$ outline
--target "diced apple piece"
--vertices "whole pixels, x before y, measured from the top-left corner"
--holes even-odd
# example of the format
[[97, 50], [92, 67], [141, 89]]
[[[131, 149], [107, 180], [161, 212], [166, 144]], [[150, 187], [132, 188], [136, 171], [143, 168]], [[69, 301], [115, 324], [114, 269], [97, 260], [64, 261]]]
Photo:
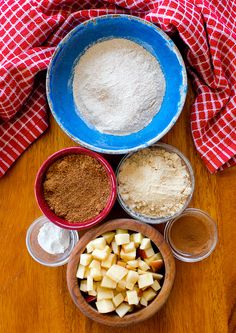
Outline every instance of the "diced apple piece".
[[114, 296], [112, 300], [115, 306], [116, 307], [117, 307], [123, 302], [124, 298], [122, 294], [121, 293], [117, 294], [115, 297]]
[[118, 282], [117, 286], [117, 290], [120, 291], [122, 291], [126, 289], [126, 283], [127, 283], [125, 278], [123, 279], [122, 280]]
[[150, 269], [149, 265], [144, 261], [142, 261], [141, 258], [138, 262], [139, 268], [144, 271], [146, 271]]
[[88, 291], [88, 295], [92, 296], [96, 296], [97, 294], [98, 293], [94, 290], [90, 290], [92, 291]]
[[124, 267], [126, 267], [126, 263], [122, 261], [117, 261], [117, 265]]
[[104, 237], [99, 237], [97, 238], [92, 241], [92, 245], [94, 249], [104, 250], [102, 249], [104, 249], [106, 245], [106, 241]]
[[115, 235], [115, 232], [108, 232], [104, 234], [103, 233], [102, 237], [105, 238], [107, 244], [110, 245], [111, 241], [112, 242]]
[[130, 242], [130, 243], [122, 245], [123, 251], [126, 252], [131, 252], [135, 250], [136, 249], [135, 246], [134, 242]]
[[107, 258], [101, 262], [101, 266], [105, 268], [109, 268], [114, 264], [115, 264], [116, 259], [116, 255], [114, 254], [109, 254]]
[[148, 258], [154, 255], [155, 253], [152, 247], [149, 248], [144, 250], [147, 257]]
[[91, 275], [87, 277], [87, 291], [92, 291], [94, 289], [93, 286], [93, 278]]
[[110, 277], [104, 276], [101, 283], [101, 287], [115, 289], [117, 284], [117, 283], [109, 278]]
[[136, 291], [127, 291], [126, 294], [127, 292], [127, 297], [129, 305], [138, 305], [139, 301], [139, 298]]
[[139, 267], [139, 261], [137, 260], [130, 260], [132, 261], [128, 261], [127, 264], [131, 267], [135, 268]]
[[140, 249], [145, 250], [151, 248], [151, 242], [149, 238], [143, 238], [140, 246]]
[[96, 297], [91, 295], [87, 296], [86, 295], [85, 299], [87, 303], [90, 303], [96, 300]]
[[93, 259], [90, 264], [89, 266], [90, 270], [91, 268], [95, 268], [100, 270], [101, 268], [101, 266], [100, 261]]
[[150, 262], [150, 265], [153, 271], [156, 272], [162, 268], [164, 263], [162, 259], [160, 259]]
[[125, 316], [126, 313], [130, 310], [131, 306], [129, 304], [122, 302], [124, 303], [122, 303], [117, 307], [115, 311], [116, 311], [116, 312], [121, 318]]
[[87, 280], [81, 280], [80, 285], [80, 290], [84, 292], [87, 292]]
[[161, 287], [158, 281], [156, 280], [154, 280], [153, 284], [151, 286], [152, 289], [156, 291], [159, 291], [157, 290], [161, 289]]
[[99, 270], [96, 268], [91, 268], [90, 271], [90, 275], [93, 279], [95, 281], [101, 281], [102, 277], [102, 275], [101, 270]]
[[136, 257], [136, 250], [127, 253], [122, 250], [121, 249], [120, 254], [121, 259], [122, 259], [127, 262], [128, 261], [134, 260]]
[[87, 245], [86, 247], [87, 253], [91, 253], [94, 249], [92, 242], [91, 240]]
[[147, 300], [143, 297], [141, 297], [140, 302], [140, 304], [146, 307], [148, 304]]
[[163, 277], [163, 275], [161, 274], [151, 272], [152, 275], [154, 279], [159, 280], [161, 280]]
[[145, 250], [140, 250], [142, 249], [138, 248], [137, 251], [138, 256], [143, 259], [146, 259], [147, 257]]
[[113, 302], [110, 300], [105, 299], [98, 301], [95, 303], [98, 311], [100, 313], [108, 313], [114, 311], [115, 309]]
[[152, 285], [154, 281], [153, 282], [153, 277], [151, 273], [144, 273], [146, 274], [139, 275], [138, 284], [140, 289], [147, 287]]
[[90, 274], [90, 270], [88, 266], [86, 266], [85, 269], [84, 278], [87, 278]]
[[128, 234], [128, 230], [124, 229], [117, 229], [116, 232], [116, 234]]
[[114, 297], [114, 293], [112, 289], [105, 288], [101, 287], [98, 287], [97, 290], [97, 299], [98, 301], [104, 299], [112, 299]]
[[88, 266], [92, 260], [92, 258], [91, 254], [84, 253], [80, 255], [80, 264], [84, 266]]
[[147, 301], [148, 302], [155, 298], [157, 294], [152, 288], [149, 288], [143, 292], [143, 296]]
[[121, 281], [123, 278], [123, 277], [127, 275], [128, 271], [127, 269], [121, 266], [117, 265], [112, 265], [107, 272], [107, 276], [114, 281], [117, 282]]
[[136, 268], [133, 267], [129, 265], [124, 266], [129, 270], [136, 271]]
[[159, 253], [155, 253], [152, 257], [148, 258], [145, 258], [145, 261], [149, 266], [151, 262], [159, 259], [163, 259], [162, 258], [160, 251]]
[[114, 240], [111, 244], [112, 250], [114, 254], [119, 255], [120, 253], [120, 248], [119, 247], [115, 241]]
[[134, 283], [127, 282], [126, 285], [126, 289], [131, 290], [135, 289], [134, 288]]
[[82, 279], [84, 278], [85, 270], [85, 266], [84, 266], [80, 264], [79, 263], [78, 269], [76, 275], [77, 278]]
[[128, 271], [128, 273], [126, 277], [126, 282], [129, 283], [135, 284], [138, 280], [139, 278], [139, 274], [136, 272], [132, 271]]
[[136, 247], [137, 247], [141, 244], [143, 237], [144, 236], [140, 233], [134, 233], [132, 234], [131, 235], [131, 241], [132, 241], [134, 242]]
[[96, 249], [92, 252], [92, 257], [95, 259], [102, 261], [106, 259], [108, 257], [109, 253], [106, 248], [102, 249], [104, 250]]
[[118, 246], [121, 245], [128, 244], [130, 241], [130, 235], [128, 233], [125, 233], [121, 234], [116, 234], [115, 237], [115, 241]]

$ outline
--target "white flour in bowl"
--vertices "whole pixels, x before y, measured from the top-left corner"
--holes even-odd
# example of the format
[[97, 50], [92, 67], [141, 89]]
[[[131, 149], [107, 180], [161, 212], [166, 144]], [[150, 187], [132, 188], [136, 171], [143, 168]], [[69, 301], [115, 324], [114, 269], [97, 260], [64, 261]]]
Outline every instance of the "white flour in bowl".
[[73, 88], [73, 94], [75, 103], [79, 113], [86, 123], [91, 125], [101, 132], [109, 134], [122, 135], [127, 135], [139, 131], [148, 125], [160, 109], [165, 92], [165, 78], [158, 62], [152, 55], [141, 46], [131, 41], [124, 39], [112, 39], [97, 43], [89, 48], [79, 60], [74, 69]]

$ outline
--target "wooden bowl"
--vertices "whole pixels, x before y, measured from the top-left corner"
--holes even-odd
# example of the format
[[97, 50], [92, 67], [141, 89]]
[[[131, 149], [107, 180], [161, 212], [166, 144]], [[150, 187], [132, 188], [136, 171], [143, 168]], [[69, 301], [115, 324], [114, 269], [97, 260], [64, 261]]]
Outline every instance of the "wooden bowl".
[[[169, 295], [173, 285], [175, 274], [175, 263], [170, 249], [163, 237], [156, 229], [148, 225], [133, 219], [116, 219], [107, 222], [101, 226], [93, 229], [88, 232], [83, 236], [75, 247], [70, 257], [67, 269], [67, 283], [70, 294], [74, 302], [84, 315], [95, 321], [105, 325], [119, 327], [125, 326], [138, 323], [147, 319], [154, 315], [165, 303]], [[165, 268], [165, 272], [163, 284], [159, 294], [157, 296], [147, 307], [132, 313], [128, 314], [121, 318], [116, 314], [101, 314], [86, 301], [80, 291], [77, 278], [76, 277], [76, 273], [81, 254], [84, 252], [87, 243], [104, 233], [120, 228], [123, 228], [137, 232], [140, 232], [149, 238], [157, 246], [163, 257]]]

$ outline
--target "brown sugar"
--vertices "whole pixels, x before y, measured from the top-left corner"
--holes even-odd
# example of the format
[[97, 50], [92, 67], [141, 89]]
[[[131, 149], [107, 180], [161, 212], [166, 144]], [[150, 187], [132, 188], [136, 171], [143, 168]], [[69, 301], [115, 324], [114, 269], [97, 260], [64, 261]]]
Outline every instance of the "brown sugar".
[[81, 154], [70, 154], [56, 161], [48, 168], [43, 185], [44, 195], [46, 201], [52, 211], [58, 216], [70, 222], [83, 222], [98, 215], [106, 206], [110, 193], [110, 181], [106, 171], [102, 164], [93, 157]]
[[170, 239], [172, 244], [174, 248], [181, 252], [190, 254], [195, 255], [202, 253], [205, 249], [209, 247], [210, 236], [210, 232], [208, 224], [203, 220], [194, 216], [185, 216], [183, 215], [173, 223], [170, 233]]

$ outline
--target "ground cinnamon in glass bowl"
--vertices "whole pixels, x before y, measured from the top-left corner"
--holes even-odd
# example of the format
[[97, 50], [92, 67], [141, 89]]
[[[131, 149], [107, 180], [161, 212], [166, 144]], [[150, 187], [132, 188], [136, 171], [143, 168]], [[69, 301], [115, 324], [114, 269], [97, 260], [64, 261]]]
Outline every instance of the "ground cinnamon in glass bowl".
[[36, 199], [42, 212], [49, 218], [49, 220], [62, 227], [72, 229], [84, 229], [92, 226], [100, 222], [109, 212], [114, 204], [116, 196], [116, 182], [114, 173], [108, 162], [100, 155], [82, 147], [70, 147], [62, 150], [50, 156], [41, 167], [36, 177], [35, 190]]

